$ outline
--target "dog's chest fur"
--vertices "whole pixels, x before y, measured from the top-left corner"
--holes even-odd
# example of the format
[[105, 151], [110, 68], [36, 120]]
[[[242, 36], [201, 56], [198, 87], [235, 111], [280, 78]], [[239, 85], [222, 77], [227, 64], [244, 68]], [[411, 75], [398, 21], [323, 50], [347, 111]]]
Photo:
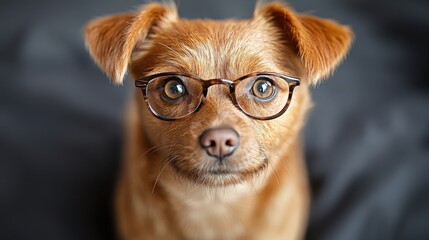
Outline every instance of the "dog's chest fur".
[[184, 234], [186, 239], [236, 239], [246, 233], [246, 219], [243, 211], [250, 206], [238, 206], [239, 197], [246, 192], [252, 191], [245, 186], [237, 186], [236, 190], [232, 188], [227, 189], [195, 190], [190, 189], [189, 191], [181, 192], [174, 190], [174, 198], [178, 200], [173, 206], [174, 210], [180, 218], [179, 223], [182, 229], [193, 229], [190, 231], [185, 231]]

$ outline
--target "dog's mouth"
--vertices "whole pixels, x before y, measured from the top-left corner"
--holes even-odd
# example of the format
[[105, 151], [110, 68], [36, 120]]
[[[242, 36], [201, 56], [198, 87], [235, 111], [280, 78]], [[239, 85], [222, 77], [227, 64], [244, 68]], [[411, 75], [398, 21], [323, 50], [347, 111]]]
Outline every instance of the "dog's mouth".
[[240, 168], [228, 166], [224, 164], [218, 164], [205, 169], [200, 169], [189, 167], [183, 167], [178, 159], [170, 163], [175, 172], [179, 175], [199, 184], [210, 186], [224, 186], [242, 183], [249, 180], [253, 178], [264, 171], [268, 166], [268, 159], [264, 158], [259, 164], [249, 167], [245, 168]]

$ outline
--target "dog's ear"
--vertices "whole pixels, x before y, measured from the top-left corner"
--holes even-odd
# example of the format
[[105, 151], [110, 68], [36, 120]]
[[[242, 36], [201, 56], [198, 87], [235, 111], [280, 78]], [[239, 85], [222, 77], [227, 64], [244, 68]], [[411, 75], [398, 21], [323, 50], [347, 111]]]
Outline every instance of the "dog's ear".
[[174, 6], [170, 5], [164, 5], [153, 3], [145, 6], [135, 13], [123, 14], [119, 14], [93, 20], [86, 25], [84, 31], [86, 45], [92, 57], [99, 66], [115, 83], [121, 84], [131, 60], [131, 56], [137, 45], [142, 43], [146, 38], [152, 29], [164, 21], [174, 21], [177, 17], [177, 12]]
[[255, 8], [254, 18], [263, 18], [272, 23], [280, 30], [285, 41], [291, 43], [300, 57], [309, 79], [310, 83], [315, 84], [321, 79], [328, 76], [345, 56], [349, 49], [353, 38], [353, 33], [349, 27], [341, 25], [331, 20], [323, 19], [311, 16], [297, 14], [291, 8], [279, 3], [269, 3], [271, 4], [260, 5]]

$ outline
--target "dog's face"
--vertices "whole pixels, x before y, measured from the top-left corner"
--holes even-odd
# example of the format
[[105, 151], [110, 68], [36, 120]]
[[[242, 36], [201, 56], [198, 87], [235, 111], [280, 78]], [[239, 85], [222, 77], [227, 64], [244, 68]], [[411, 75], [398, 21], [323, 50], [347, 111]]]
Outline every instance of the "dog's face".
[[[301, 108], [306, 108], [299, 103], [304, 100], [302, 94], [296, 94], [293, 104], [287, 112], [277, 119], [265, 121], [250, 118], [234, 105], [227, 85], [214, 85], [209, 88], [206, 99], [198, 111], [186, 117], [173, 122], [163, 121], [153, 116], [144, 104], [140, 105], [143, 110], [142, 123], [152, 146], [170, 146], [164, 149], [164, 161], [171, 161], [170, 164], [176, 172], [198, 182], [213, 185], [223, 185], [248, 180], [264, 172], [269, 164], [273, 164], [278, 159], [275, 153], [287, 143], [287, 137], [293, 138], [296, 134], [296, 126], [301, 124], [298, 115], [302, 115]], [[261, 72], [275, 72], [295, 77], [303, 76], [302, 69], [298, 56], [286, 45], [278, 44], [281, 42], [275, 29], [266, 22], [260, 21], [226, 22], [178, 20], [160, 28], [151, 36], [151, 40], [144, 50], [144, 56], [133, 62], [131, 69], [135, 78], [165, 72], [185, 73], [205, 79], [221, 78], [233, 80], [250, 73]], [[226, 157], [219, 158], [223, 146]], [[206, 138], [208, 142], [205, 146], [202, 138]], [[212, 143], [213, 152], [207, 148]], [[297, 91], [306, 91], [305, 86]], [[235, 148], [232, 153], [227, 148]], [[139, 91], [137, 93], [140, 99], [142, 95]], [[232, 141], [229, 147], [227, 141]]]
[[[153, 4], [146, 7], [136, 15], [119, 15], [94, 21], [86, 30], [87, 42], [92, 55], [102, 68], [116, 81], [121, 81], [127, 66], [135, 79], [167, 72], [182, 73], [204, 79], [225, 79], [234, 80], [246, 75], [259, 72], [272, 72], [300, 79], [302, 84], [295, 90], [288, 109], [283, 115], [271, 120], [258, 120], [245, 114], [236, 103], [238, 94], [246, 94], [265, 109], [274, 109], [287, 102], [274, 100], [281, 97], [281, 86], [276, 86], [276, 82], [266, 76], [249, 80], [247, 88], [235, 87], [235, 93], [228, 84], [216, 84], [209, 87], [198, 110], [187, 116], [173, 121], [166, 121], [155, 117], [159, 111], [176, 112], [186, 104], [202, 96], [201, 91], [196, 91], [198, 83], [171, 76], [160, 81], [161, 86], [149, 93], [157, 97], [149, 104], [156, 107], [148, 107], [139, 88], [136, 92], [141, 121], [147, 140], [151, 146], [157, 148], [158, 161], [151, 163], [160, 166], [167, 166], [174, 173], [189, 180], [211, 186], [221, 186], [249, 181], [267, 173], [269, 166], [276, 166], [281, 163], [280, 154], [286, 154], [291, 143], [297, 140], [307, 110], [311, 104], [307, 86], [329, 73], [344, 55], [350, 44], [351, 36], [349, 29], [332, 22], [304, 16], [299, 16], [284, 6], [277, 4], [272, 4], [258, 8], [253, 19], [244, 21], [181, 20], [177, 18], [174, 8]], [[172, 101], [169, 97], [177, 99], [186, 97], [189, 101]]]

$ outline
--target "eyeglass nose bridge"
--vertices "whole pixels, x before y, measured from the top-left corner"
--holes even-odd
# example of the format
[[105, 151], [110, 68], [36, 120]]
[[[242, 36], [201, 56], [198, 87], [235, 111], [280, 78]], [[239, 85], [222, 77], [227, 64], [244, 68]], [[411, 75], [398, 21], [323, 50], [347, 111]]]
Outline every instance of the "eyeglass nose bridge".
[[207, 97], [208, 92], [208, 88], [214, 85], [226, 85], [230, 89], [230, 93], [233, 93], [235, 89], [234, 82], [234, 81], [227, 79], [210, 79], [203, 81], [203, 93], [204, 97]]

